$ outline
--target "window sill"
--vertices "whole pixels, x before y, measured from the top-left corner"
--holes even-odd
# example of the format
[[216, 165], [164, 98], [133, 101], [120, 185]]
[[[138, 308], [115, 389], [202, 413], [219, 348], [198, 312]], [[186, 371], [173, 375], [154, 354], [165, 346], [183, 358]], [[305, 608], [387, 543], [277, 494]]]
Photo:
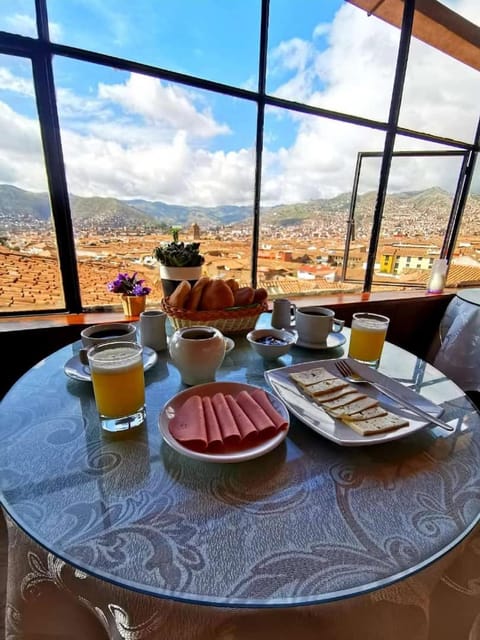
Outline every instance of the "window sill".
[[[366, 303], [398, 303], [418, 300], [451, 298], [456, 293], [457, 289], [447, 289], [443, 292], [438, 294], [427, 293], [425, 290], [401, 292], [379, 292], [355, 294], [341, 294], [329, 296], [313, 297], [299, 297], [289, 296], [290, 300], [300, 306], [319, 305], [327, 307], [342, 308], [347, 311], [349, 307], [355, 308]], [[0, 317], [0, 332], [10, 332], [37, 329], [44, 329], [71, 326], [85, 326], [93, 324], [109, 322], [122, 322], [126, 320], [122, 312], [94, 312], [77, 314], [58, 313], [43, 315], [32, 315]], [[270, 301], [270, 308], [274, 304]]]

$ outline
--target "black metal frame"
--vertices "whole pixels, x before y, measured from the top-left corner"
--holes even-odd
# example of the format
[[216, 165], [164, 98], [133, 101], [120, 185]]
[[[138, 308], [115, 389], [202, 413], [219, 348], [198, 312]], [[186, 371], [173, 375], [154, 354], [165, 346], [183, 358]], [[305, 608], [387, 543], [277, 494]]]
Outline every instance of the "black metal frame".
[[[77, 48], [49, 42], [47, 0], [35, 0], [38, 39], [0, 31], [0, 53], [27, 58], [31, 61], [52, 211], [56, 234], [66, 307], [57, 311], [82, 312], [82, 307], [72, 224], [55, 92], [52, 59], [56, 55], [153, 77], [254, 102], [257, 106], [255, 178], [251, 273], [253, 286], [257, 285], [257, 269], [259, 241], [263, 136], [265, 108], [270, 106], [383, 131], [386, 135], [364, 286], [364, 291], [370, 291], [371, 287], [382, 216], [395, 138], [399, 134], [419, 140], [433, 142], [466, 151], [467, 155], [460, 174], [454, 206], [442, 253], [448, 258], [451, 254], [471, 181], [480, 142], [480, 117], [474, 143], [468, 143], [399, 127], [398, 118], [406, 70], [416, 0], [405, 0], [402, 28], [388, 122], [382, 122], [279, 98], [266, 94], [266, 74], [270, 0], [261, 0], [260, 42], [258, 68], [258, 91], [253, 91], [132, 61]], [[39, 310], [37, 314], [53, 312], [51, 310]], [[24, 312], [14, 312], [7, 315], [17, 315]]]
[[[443, 246], [439, 258], [445, 258], [449, 261], [455, 245], [461, 219], [460, 205], [464, 191], [465, 174], [470, 156], [469, 151], [423, 151], [395, 151], [391, 153], [391, 158], [396, 157], [447, 157], [458, 156], [463, 158], [456, 189], [453, 200]], [[350, 203], [344, 254], [344, 261], [342, 267], [342, 280], [348, 282], [357, 281], [347, 276], [347, 265], [351, 242], [355, 240], [355, 213], [358, 195], [358, 187], [364, 158], [383, 158], [383, 152], [358, 152]], [[397, 286], [405, 286], [406, 282], [399, 282]], [[381, 228], [381, 218], [378, 227]], [[416, 286], [408, 283], [412, 288]], [[447, 235], [449, 240], [447, 244]]]

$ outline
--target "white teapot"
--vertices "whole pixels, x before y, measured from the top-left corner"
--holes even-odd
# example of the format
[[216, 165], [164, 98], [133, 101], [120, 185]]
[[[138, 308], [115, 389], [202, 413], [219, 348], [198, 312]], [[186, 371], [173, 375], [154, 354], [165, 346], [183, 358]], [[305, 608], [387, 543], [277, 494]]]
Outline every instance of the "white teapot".
[[169, 343], [169, 352], [173, 362], [180, 372], [183, 383], [190, 386], [215, 381], [216, 370], [222, 365], [225, 354], [225, 340], [223, 335], [217, 328], [206, 326], [182, 327], [174, 332]]

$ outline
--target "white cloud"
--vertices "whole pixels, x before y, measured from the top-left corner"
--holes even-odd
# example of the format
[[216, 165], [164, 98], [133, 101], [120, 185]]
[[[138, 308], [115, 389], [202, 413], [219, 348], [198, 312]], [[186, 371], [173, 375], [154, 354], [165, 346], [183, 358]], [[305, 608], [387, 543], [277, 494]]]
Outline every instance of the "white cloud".
[[[37, 38], [37, 29], [35, 19], [31, 16], [24, 14], [20, 14], [16, 13], [5, 17], [5, 22], [8, 29], [15, 33], [21, 34], [22, 35]], [[49, 22], [49, 34], [51, 39], [58, 41], [61, 37], [62, 33], [61, 26], [54, 22]]]
[[[308, 43], [301, 44], [296, 38], [277, 47], [274, 55], [275, 69], [294, 70], [286, 81], [276, 88], [275, 94], [294, 100], [301, 95], [309, 104], [387, 122], [400, 31], [345, 3], [338, 12], [328, 32], [328, 49], [313, 52]], [[291, 202], [334, 195], [351, 189], [357, 151], [383, 151], [383, 133], [317, 118], [293, 115], [291, 120], [297, 123], [298, 130], [295, 141], [288, 149], [281, 149], [277, 154], [265, 153], [267, 169], [263, 184], [265, 201], [271, 203], [277, 200]], [[477, 72], [418, 41], [412, 43], [400, 122], [405, 127], [472, 142], [479, 111], [480, 80]], [[402, 170], [402, 175], [392, 173], [390, 188], [415, 189], [438, 185], [451, 189], [454, 182], [450, 161], [419, 161]], [[396, 149], [441, 149], [441, 145], [433, 145], [397, 136]], [[364, 190], [375, 189], [378, 183], [378, 170], [371, 170], [362, 183]], [[475, 15], [480, 18], [480, 3], [475, 3]], [[327, 32], [321, 24], [321, 34]]]
[[141, 116], [148, 125], [166, 125], [174, 129], [181, 129], [194, 138], [206, 138], [229, 133], [228, 126], [216, 122], [209, 108], [199, 111], [195, 105], [196, 98], [194, 91], [190, 92], [180, 87], [163, 83], [159, 80], [132, 74], [124, 84], [108, 85], [102, 83], [99, 87], [99, 97], [104, 100], [112, 101], [121, 106], [126, 112]]
[[24, 96], [33, 97], [34, 95], [33, 82], [29, 79], [23, 78], [13, 75], [8, 69], [0, 67], [0, 89], [10, 91]]
[[331, 24], [327, 23], [319, 23], [315, 28], [313, 32], [313, 37], [316, 38], [327, 35], [330, 33], [331, 28]]
[[211, 152], [189, 146], [184, 132], [178, 131], [171, 142], [135, 145], [128, 148], [116, 142], [106, 142], [96, 137], [86, 137], [70, 132], [64, 133], [64, 141], [69, 189], [74, 193], [84, 195], [100, 195], [129, 198], [139, 197], [164, 201], [174, 204], [197, 204], [207, 206], [214, 206], [219, 203], [244, 203], [246, 194], [251, 204], [253, 190], [253, 151], [241, 150], [235, 153]]
[[25, 14], [19, 14], [17, 13], [6, 17], [5, 19], [6, 25], [12, 32], [27, 36], [33, 37], [37, 37], [36, 23], [33, 17]]
[[37, 123], [28, 118], [18, 114], [6, 104], [0, 102], [0, 130], [2, 134], [0, 148], [0, 182], [14, 185], [28, 190], [39, 191], [47, 191], [46, 178], [42, 155], [42, 151], [39, 128]]
[[[57, 85], [57, 90], [69, 189], [75, 194], [155, 199], [178, 204], [251, 204], [253, 198], [254, 148], [218, 151], [223, 137], [231, 134], [236, 122], [221, 122], [201, 92], [133, 74], [123, 83], [100, 83], [88, 97]], [[279, 44], [270, 54], [269, 83], [277, 82], [276, 95], [374, 119], [387, 120], [399, 35], [399, 31], [347, 4], [342, 5], [331, 25], [320, 24], [312, 31], [312, 41], [294, 37]], [[384, 133], [312, 116], [280, 112], [274, 129], [268, 127], [270, 111], [267, 116], [266, 143], [262, 183], [264, 204], [305, 201], [313, 198], [330, 197], [351, 189], [358, 151], [382, 151]], [[420, 43], [413, 42], [401, 121], [402, 125], [471, 141], [478, 112], [479, 78], [475, 72]], [[20, 115], [0, 101], [0, 181], [35, 190], [45, 190], [45, 180], [37, 121]], [[401, 165], [394, 162], [390, 188], [401, 190], [438, 185], [451, 187], [453, 170], [450, 163], [414, 161]], [[32, 83], [0, 67], [0, 90], [31, 98]], [[377, 188], [379, 161], [366, 162], [361, 184], [363, 191]], [[397, 137], [397, 149], [424, 149], [436, 146]], [[272, 145], [281, 138], [283, 126], [291, 127], [288, 137], [292, 144], [278, 148]], [[476, 1], [464, 0], [462, 6], [480, 16], [480, 7]], [[320, 40], [329, 46], [322, 51]], [[122, 24], [116, 28], [121, 36]]]

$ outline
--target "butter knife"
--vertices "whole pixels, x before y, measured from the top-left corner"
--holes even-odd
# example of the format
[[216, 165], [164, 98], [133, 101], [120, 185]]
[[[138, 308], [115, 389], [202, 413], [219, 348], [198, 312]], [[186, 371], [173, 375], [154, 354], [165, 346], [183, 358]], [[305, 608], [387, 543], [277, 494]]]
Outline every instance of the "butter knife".
[[[423, 418], [427, 421], [435, 424], [450, 432], [455, 431], [455, 428], [442, 420], [407, 401], [399, 395], [379, 383], [364, 379], [362, 380], [386, 396], [392, 399], [417, 415]], [[357, 380], [358, 383], [361, 380]]]

